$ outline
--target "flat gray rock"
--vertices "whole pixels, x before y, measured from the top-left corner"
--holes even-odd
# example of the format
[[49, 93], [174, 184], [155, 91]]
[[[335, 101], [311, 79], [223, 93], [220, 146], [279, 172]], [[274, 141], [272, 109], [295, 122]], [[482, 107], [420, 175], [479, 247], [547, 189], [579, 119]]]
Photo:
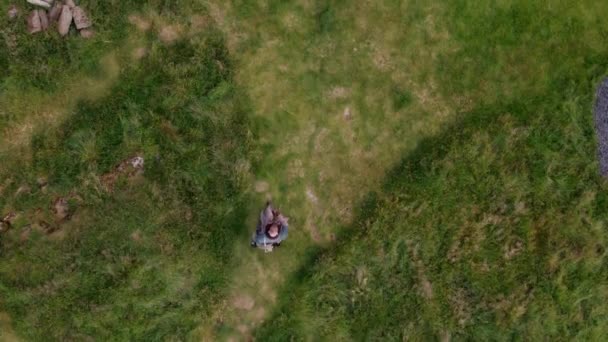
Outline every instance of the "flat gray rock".
[[72, 10], [73, 17], [75, 25], [78, 30], [84, 29], [90, 27], [92, 24], [89, 18], [86, 13], [81, 7], [77, 6], [75, 6]]
[[58, 27], [58, 32], [63, 36], [67, 35], [73, 18], [71, 8], [67, 5], [63, 5], [61, 14], [59, 18]]
[[608, 177], [608, 78], [605, 78], [598, 88], [596, 94], [596, 101], [594, 109], [595, 126], [598, 142], [598, 154], [600, 170], [600, 174], [605, 177]]

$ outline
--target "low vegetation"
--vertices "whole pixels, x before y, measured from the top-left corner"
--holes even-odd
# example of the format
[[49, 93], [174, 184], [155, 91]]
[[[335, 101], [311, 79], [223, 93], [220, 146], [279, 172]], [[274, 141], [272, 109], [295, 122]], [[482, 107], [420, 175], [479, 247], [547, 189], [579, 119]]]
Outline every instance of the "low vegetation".
[[[603, 17], [608, 5], [595, 1], [544, 4], [525, 1], [372, 2], [316, 1], [83, 1], [98, 33], [88, 41], [73, 33], [62, 39], [54, 32], [28, 35], [23, 22], [25, 4], [17, 22], [2, 18], [0, 54], [0, 106], [0, 220], [0, 339], [49, 340], [184, 340], [188, 339], [329, 340], [501, 340], [514, 339], [597, 340], [608, 334], [606, 231], [606, 184], [597, 171], [592, 111], [595, 87], [608, 71], [607, 25]], [[247, 247], [259, 206], [270, 196], [290, 219], [290, 238], [276, 251], [269, 255]]]

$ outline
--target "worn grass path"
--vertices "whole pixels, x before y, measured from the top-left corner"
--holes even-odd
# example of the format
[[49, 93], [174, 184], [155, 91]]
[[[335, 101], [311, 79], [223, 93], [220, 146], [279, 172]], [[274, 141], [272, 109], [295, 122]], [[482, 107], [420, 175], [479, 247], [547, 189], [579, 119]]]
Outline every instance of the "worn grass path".
[[220, 339], [249, 339], [254, 329], [272, 312], [281, 284], [304, 262], [308, 251], [333, 242], [337, 228], [351, 221], [353, 207], [367, 191], [377, 186], [387, 170], [403, 153], [414, 148], [418, 139], [433, 134], [461, 108], [467, 106], [463, 98], [446, 98], [439, 93], [434, 74], [438, 57], [456, 49], [441, 22], [442, 8], [436, 5], [380, 4], [335, 5], [323, 7], [304, 2], [287, 5], [253, 5], [245, 9], [217, 2], [210, 2], [210, 12], [226, 34], [231, 51], [238, 61], [238, 82], [246, 88], [255, 112], [252, 120], [262, 154], [260, 165], [255, 166], [251, 182], [256, 203], [252, 203], [249, 222], [254, 222], [266, 198], [271, 198], [290, 219], [290, 237], [282, 247], [269, 254], [248, 248], [248, 235], [235, 243], [234, 252], [239, 261], [232, 280], [231, 295], [200, 328], [198, 334], [203, 340]]

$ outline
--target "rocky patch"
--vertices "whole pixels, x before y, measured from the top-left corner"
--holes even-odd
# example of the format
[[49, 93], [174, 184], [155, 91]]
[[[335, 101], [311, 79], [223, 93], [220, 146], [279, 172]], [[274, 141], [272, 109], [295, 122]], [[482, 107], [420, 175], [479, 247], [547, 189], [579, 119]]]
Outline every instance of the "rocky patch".
[[123, 160], [119, 165], [114, 168], [114, 170], [101, 176], [101, 182], [104, 187], [107, 191], [112, 191], [115, 184], [119, 177], [122, 175], [129, 177], [134, 177], [143, 173], [144, 165], [144, 158], [141, 156], [135, 156], [130, 158]]

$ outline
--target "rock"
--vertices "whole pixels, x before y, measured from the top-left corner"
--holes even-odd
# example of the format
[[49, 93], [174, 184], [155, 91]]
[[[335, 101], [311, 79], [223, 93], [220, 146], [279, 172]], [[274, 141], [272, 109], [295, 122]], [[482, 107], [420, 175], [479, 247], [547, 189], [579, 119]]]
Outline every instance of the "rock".
[[8, 11], [7, 10], [8, 18], [11, 20], [15, 19], [18, 16], [19, 12], [18, 8], [14, 5], [10, 5]]
[[39, 221], [38, 224], [43, 232], [47, 234], [50, 234], [57, 230], [57, 227], [55, 227], [49, 224], [48, 222], [44, 221]]
[[95, 35], [95, 31], [93, 29], [87, 28], [88, 29], [84, 29], [80, 30], [80, 34], [82, 38], [88, 39], [93, 37]]
[[58, 198], [54, 203], [53, 207], [54, 209], [56, 219], [59, 221], [66, 219], [69, 215], [69, 206], [68, 201], [64, 198]]
[[27, 2], [33, 5], [40, 6], [48, 9], [49, 8], [51, 7], [52, 0], [51, 3], [50, 3], [46, 1], [40, 0], [27, 0]]
[[50, 24], [55, 23], [59, 18], [61, 14], [62, 8], [63, 6], [61, 1], [57, 1], [54, 5], [50, 10], [48, 15], [49, 21]]
[[129, 162], [133, 168], [138, 169], [142, 169], [144, 165], [144, 158], [140, 156], [137, 156], [130, 159]]
[[34, 10], [28, 15], [27, 20], [28, 31], [31, 35], [32, 34], [42, 31], [41, 22], [38, 11]]
[[346, 107], [343, 113], [343, 116], [345, 120], [351, 120], [352, 118], [352, 113], [350, 107]]
[[39, 187], [43, 187], [47, 185], [48, 183], [48, 181], [46, 177], [39, 177], [37, 180], [37, 184]]
[[72, 0], [65, 0], [65, 5], [67, 5], [70, 9], [76, 7], [76, 5], [74, 1]]
[[86, 13], [81, 7], [77, 6], [75, 6], [72, 10], [73, 17], [75, 25], [78, 30], [84, 29], [89, 27], [93, 25], [92, 24], [89, 18]]
[[48, 17], [46, 11], [42, 9], [39, 9], [38, 11], [38, 15], [40, 19], [41, 29], [42, 31], [46, 31], [48, 29], [49, 25]]
[[22, 194], [29, 193], [31, 192], [31, 188], [27, 185], [23, 185], [19, 187], [16, 192], [15, 195], [18, 196]]
[[58, 28], [58, 32], [63, 36], [67, 35], [72, 21], [72, 12], [69, 6], [67, 5], [63, 5], [60, 17], [59, 16]]
[[10, 224], [16, 219], [17, 215], [15, 212], [9, 212], [1, 221], [5, 222]]

